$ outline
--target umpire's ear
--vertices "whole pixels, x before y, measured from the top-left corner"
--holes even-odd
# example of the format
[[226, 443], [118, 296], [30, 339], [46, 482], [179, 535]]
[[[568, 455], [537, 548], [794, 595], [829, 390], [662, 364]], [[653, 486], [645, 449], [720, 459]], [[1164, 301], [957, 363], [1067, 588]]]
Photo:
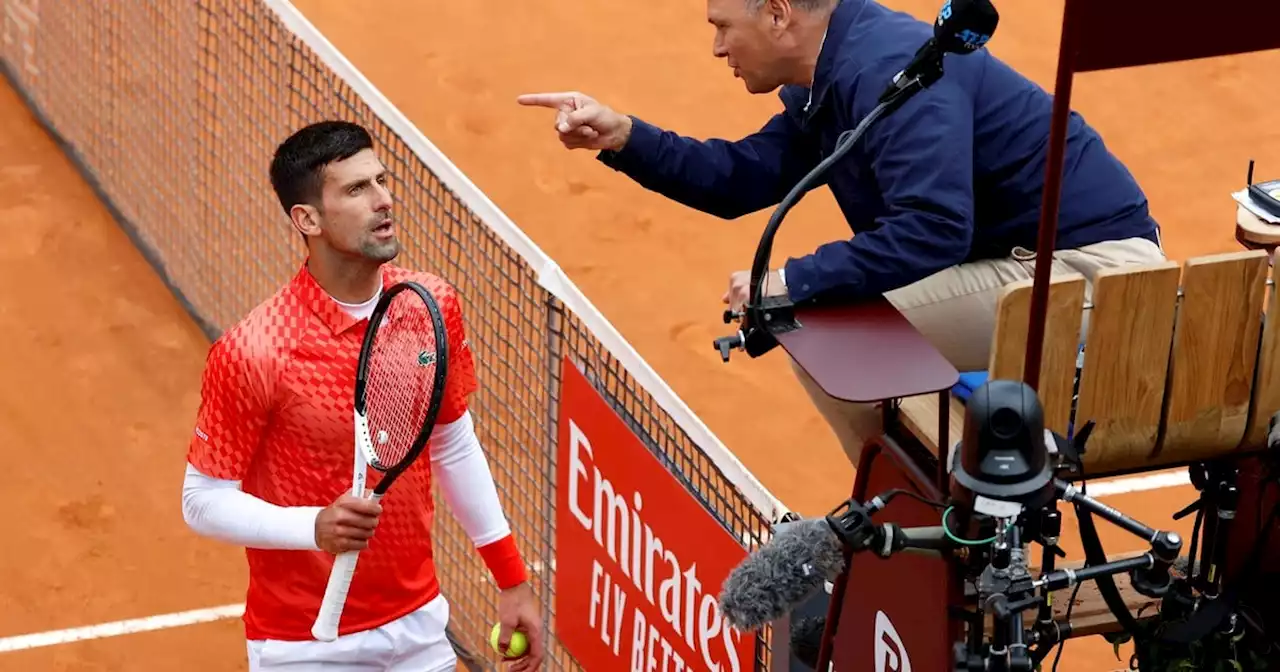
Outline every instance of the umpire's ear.
[[1269, 450], [1274, 450], [1280, 447], [1280, 412], [1278, 412], [1271, 417], [1269, 424], [1269, 432], [1267, 440], [1267, 446]]

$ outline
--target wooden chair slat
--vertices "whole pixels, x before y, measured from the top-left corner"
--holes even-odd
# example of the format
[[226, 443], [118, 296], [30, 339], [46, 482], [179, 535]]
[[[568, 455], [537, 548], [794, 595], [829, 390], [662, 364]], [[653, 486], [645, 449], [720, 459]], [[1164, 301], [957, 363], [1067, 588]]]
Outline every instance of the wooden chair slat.
[[[1050, 283], [1041, 371], [1041, 398], [1050, 400], [1044, 405], [1046, 426], [1065, 434], [1069, 420], [1086, 284], [1083, 276], [1075, 273], [1054, 276]], [[990, 378], [1022, 379], [1033, 281], [1029, 279], [1011, 283], [1005, 287], [997, 301], [993, 347], [988, 370]], [[904, 426], [929, 449], [937, 451], [938, 417], [938, 396], [932, 394], [901, 399], [900, 412]], [[964, 405], [953, 397], [949, 418], [949, 437], [953, 443], [960, 438], [963, 430]]]
[[[1044, 406], [1045, 427], [1066, 436], [1070, 417], [1080, 342], [1080, 334], [1086, 283], [1083, 275], [1072, 273], [1052, 277], [1048, 296], [1039, 387], [1038, 393]], [[1025, 372], [1025, 359], [1033, 280], [1016, 281], [1005, 287], [998, 305], [989, 372], [990, 379], [1022, 380]]]
[[[1248, 450], [1265, 449], [1271, 415], [1280, 410], [1280, 293], [1272, 287], [1267, 304], [1266, 316], [1261, 338], [1255, 383], [1249, 410], [1250, 424], [1242, 448]], [[1271, 276], [1276, 285], [1280, 287], [1280, 267], [1273, 266]]]
[[1176, 261], [1155, 264], [1102, 269], [1095, 277], [1092, 309], [1089, 316], [1076, 417], [1077, 427], [1091, 420], [1095, 423], [1085, 453], [1085, 474], [1105, 473], [1137, 466], [1155, 450], [1161, 420], [1181, 269]]
[[1150, 462], [1161, 464], [1214, 457], [1236, 450], [1246, 433], [1260, 336], [1267, 261], [1266, 252], [1260, 250], [1207, 256], [1189, 260], [1184, 267], [1183, 292], [1173, 339], [1163, 435]]

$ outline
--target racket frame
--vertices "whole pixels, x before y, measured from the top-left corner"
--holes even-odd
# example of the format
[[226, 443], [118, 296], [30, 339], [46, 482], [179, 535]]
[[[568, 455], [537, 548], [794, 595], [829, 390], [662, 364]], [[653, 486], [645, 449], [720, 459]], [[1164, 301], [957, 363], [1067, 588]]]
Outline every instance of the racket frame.
[[[368, 468], [373, 467], [384, 474], [368, 497], [375, 502], [380, 501], [395, 480], [416, 461], [427, 445], [443, 402], [448, 372], [448, 347], [447, 328], [437, 301], [427, 289], [414, 281], [402, 281], [387, 288], [371, 314], [358, 359], [355, 386], [354, 421], [355, 448], [351, 494], [356, 497], [366, 497], [366, 480]], [[392, 299], [404, 290], [416, 293], [430, 314], [436, 345], [434, 383], [426, 417], [417, 437], [404, 458], [398, 463], [389, 467], [378, 460], [368, 426], [366, 394], [369, 362], [377, 332], [381, 329]], [[335, 557], [323, 599], [312, 628], [312, 636], [319, 641], [334, 641], [338, 636], [338, 627], [360, 551], [347, 551]]]

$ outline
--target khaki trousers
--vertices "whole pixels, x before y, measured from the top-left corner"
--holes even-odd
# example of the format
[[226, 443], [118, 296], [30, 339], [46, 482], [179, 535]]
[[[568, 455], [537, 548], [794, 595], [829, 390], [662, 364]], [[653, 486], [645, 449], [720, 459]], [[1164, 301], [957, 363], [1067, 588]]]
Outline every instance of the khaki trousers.
[[[1009, 283], [1034, 277], [1035, 253], [1016, 247], [1009, 257], [978, 261], [954, 266], [905, 287], [886, 293], [885, 297], [961, 372], [983, 370], [988, 367], [995, 322], [996, 304], [1001, 288]], [[1159, 263], [1167, 260], [1161, 248], [1150, 240], [1135, 238], [1101, 243], [1074, 249], [1056, 251], [1053, 261], [1051, 275], [1079, 273], [1086, 279], [1086, 300], [1091, 300], [1095, 275], [1101, 269], [1133, 264]], [[792, 368], [808, 394], [837, 437], [850, 460], [856, 468], [864, 442], [882, 433], [880, 410], [875, 405], [852, 403], [830, 397], [792, 360]], [[1081, 333], [1087, 333], [1087, 312]]]

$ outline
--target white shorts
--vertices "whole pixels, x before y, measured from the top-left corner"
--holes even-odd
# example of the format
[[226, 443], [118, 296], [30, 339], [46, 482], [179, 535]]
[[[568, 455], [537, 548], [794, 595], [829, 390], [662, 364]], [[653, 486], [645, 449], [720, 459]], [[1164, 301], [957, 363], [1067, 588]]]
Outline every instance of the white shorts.
[[416, 611], [375, 629], [341, 636], [332, 642], [306, 641], [247, 640], [249, 672], [321, 670], [328, 672], [397, 672], [404, 671], [423, 672], [454, 671], [457, 663], [456, 655], [446, 635], [446, 629], [449, 619], [449, 606], [442, 594]]

